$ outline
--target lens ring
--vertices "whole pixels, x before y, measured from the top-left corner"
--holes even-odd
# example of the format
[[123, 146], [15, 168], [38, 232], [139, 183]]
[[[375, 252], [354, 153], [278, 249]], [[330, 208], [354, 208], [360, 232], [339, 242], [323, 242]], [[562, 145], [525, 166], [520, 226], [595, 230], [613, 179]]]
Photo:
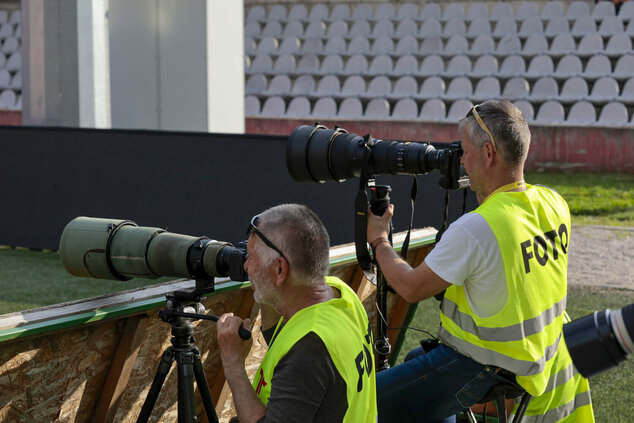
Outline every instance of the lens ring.
[[[306, 145], [306, 152], [308, 152], [310, 148], [310, 144], [313, 137], [319, 130], [325, 130], [328, 128], [322, 125], [316, 125], [309, 136]], [[307, 172], [314, 182], [319, 182], [319, 179], [315, 178], [313, 174], [310, 169], [309, 160], [309, 154], [305, 154], [305, 159], [306, 163], [305, 164]]]
[[335, 140], [339, 135], [348, 133], [345, 129], [341, 128], [337, 128], [330, 138], [327, 158], [328, 168], [330, 175], [333, 179], [337, 179], [332, 168], [331, 155], [333, 145]]
[[620, 345], [628, 355], [634, 352], [634, 342], [630, 336], [627, 327], [623, 314], [623, 309], [619, 309], [610, 313], [610, 319], [612, 326], [613, 330]]
[[153, 271], [153, 270], [150, 266], [150, 260], [148, 254], [151, 242], [160, 234], [166, 232], [165, 230], [158, 230], [152, 234], [148, 239], [146, 243], [144, 256], [146, 265], [149, 271], [158, 278], [158, 277], [162, 276], [157, 273]]
[[111, 260], [111, 254], [110, 250], [112, 245], [112, 241], [116, 233], [121, 227], [126, 226], [131, 226], [138, 227], [137, 223], [127, 220], [129, 221], [124, 221], [112, 226], [110, 229], [106, 245], [105, 258], [108, 269], [113, 276], [118, 279], [122, 281], [126, 281], [132, 279], [131, 277], [127, 277], [120, 274], [115, 268]]
[[294, 130], [289, 137], [286, 152], [286, 162], [288, 170], [293, 179], [302, 182], [317, 182], [312, 176], [308, 168], [308, 156], [309, 138], [319, 129], [328, 129], [321, 125], [313, 126], [305, 125], [301, 125]]

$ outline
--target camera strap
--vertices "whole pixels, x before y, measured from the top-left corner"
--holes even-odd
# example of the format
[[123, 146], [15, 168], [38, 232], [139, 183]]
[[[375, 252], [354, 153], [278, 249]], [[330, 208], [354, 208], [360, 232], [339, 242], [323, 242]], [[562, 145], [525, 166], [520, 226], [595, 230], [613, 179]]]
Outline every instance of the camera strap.
[[[445, 206], [442, 226], [436, 235], [435, 240], [435, 245], [439, 242], [447, 228], [447, 224], [449, 211], [449, 190], [445, 190]], [[463, 194], [463, 198], [462, 211], [461, 215], [465, 214], [466, 210], [467, 192], [467, 188], [462, 188]], [[444, 295], [445, 291], [443, 291], [435, 295], [434, 294], [435, 299], [442, 302]]]
[[359, 189], [355, 199], [355, 251], [359, 265], [363, 271], [365, 276], [372, 284], [376, 285], [376, 276], [373, 270], [372, 261], [367, 246], [367, 215], [369, 204], [367, 189], [370, 176], [368, 172], [369, 165], [369, 161], [371, 154], [371, 148], [373, 141], [370, 135], [364, 136], [364, 146], [363, 161], [361, 173], [359, 180]]
[[413, 175], [413, 179], [411, 191], [410, 193], [411, 211], [409, 226], [407, 234], [401, 248], [401, 256], [403, 260], [407, 260], [407, 255], [410, 239], [411, 232], [413, 225], [415, 202], [417, 194], [417, 185], [418, 187], [416, 175]]
[[442, 224], [436, 235], [435, 239], [435, 243], [438, 243], [442, 237], [448, 226], [447, 227], [449, 208], [449, 189], [445, 190], [445, 195], [444, 197], [445, 201], [445, 205], [443, 215], [443, 219]]

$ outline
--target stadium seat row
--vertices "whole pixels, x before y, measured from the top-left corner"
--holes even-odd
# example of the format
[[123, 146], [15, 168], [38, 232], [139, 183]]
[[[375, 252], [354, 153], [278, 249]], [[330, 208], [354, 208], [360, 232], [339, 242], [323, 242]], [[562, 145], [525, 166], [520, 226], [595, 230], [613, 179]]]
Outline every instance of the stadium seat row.
[[[279, 117], [357, 119], [361, 118], [406, 120], [417, 119], [455, 123], [469, 111], [474, 103], [465, 99], [459, 99], [449, 103], [439, 99], [430, 99], [421, 103], [409, 98], [401, 99], [391, 104], [386, 98], [373, 98], [364, 103], [360, 99], [353, 97], [344, 98], [339, 101], [332, 97], [322, 97], [313, 102], [307, 97], [294, 97], [287, 104], [283, 98], [278, 96], [268, 97], [262, 104], [256, 96], [246, 96], [246, 116], [256, 116]], [[536, 115], [532, 103], [524, 101], [514, 102], [522, 111], [529, 122], [549, 124], [594, 125], [615, 126], [634, 126], [634, 116], [629, 116], [627, 109], [622, 103], [616, 102], [607, 103], [598, 110], [594, 105], [586, 101], [575, 102], [566, 112], [565, 106], [556, 101], [548, 101], [541, 104]]]
[[0, 109], [18, 110], [22, 108], [21, 91], [22, 93], [22, 82], [21, 67], [22, 63], [21, 52], [21, 10], [0, 10], [0, 100]]
[[391, 37], [380, 37], [373, 40], [363, 37], [356, 37], [348, 41], [341, 37], [330, 38], [325, 44], [319, 39], [307, 39], [302, 42], [296, 37], [283, 38], [281, 43], [274, 37], [263, 38], [257, 45], [253, 39], [245, 38], [245, 54], [249, 56], [268, 55], [272, 56], [287, 55], [316, 54], [321, 56], [332, 55], [350, 56], [360, 54], [373, 56], [381, 54], [387, 54], [396, 57], [408, 54], [423, 57], [432, 54], [451, 56], [458, 54], [467, 54], [473, 56], [488, 54], [499, 56], [506, 56], [512, 54], [520, 54], [524, 56], [532, 56], [538, 54], [547, 54], [557, 58], [567, 54], [574, 54], [585, 57], [601, 53], [615, 58], [625, 54], [634, 53], [632, 38], [629, 34], [621, 33], [604, 38], [599, 34], [585, 34], [578, 42], [570, 34], [560, 34], [550, 41], [542, 34], [533, 34], [524, 41], [515, 35], [507, 35], [496, 41], [488, 35], [480, 35], [471, 42], [466, 38], [460, 35], [453, 36], [444, 42], [441, 38], [433, 37], [420, 41], [410, 36], [403, 37], [395, 43]]
[[[462, 3], [454, 2], [446, 2], [443, 9], [439, 3], [427, 3], [419, 7], [416, 3], [408, 2], [397, 5], [390, 3], [377, 4], [375, 8], [368, 4], [362, 3], [351, 7], [347, 4], [336, 4], [332, 8], [325, 4], [315, 4], [308, 11], [308, 6], [301, 4], [296, 4], [287, 9], [284, 5], [273, 5], [268, 11], [263, 5], [257, 5], [250, 7], [246, 15], [246, 22], [281, 21], [348, 20], [393, 20], [397, 21], [410, 18], [421, 20], [432, 18], [443, 20], [462, 19], [469, 21], [480, 18], [486, 18], [494, 21], [506, 17], [512, 17], [519, 20], [531, 17], [539, 17], [546, 19], [555, 16], [574, 20], [583, 16], [590, 16], [598, 20], [611, 16], [617, 16], [616, 7], [610, 2], [601, 2], [591, 7], [587, 1], [573, 1], [568, 4], [561, 1], [554, 1], [544, 2], [541, 11], [537, 3], [530, 1], [526, 1], [519, 4], [515, 11], [510, 3], [502, 2], [494, 2], [490, 8], [485, 2], [473, 2], [466, 8]], [[634, 6], [625, 3], [619, 11], [618, 16], [628, 20], [634, 17]]]
[[512, 77], [502, 84], [498, 78], [490, 76], [484, 77], [474, 84], [470, 78], [461, 76], [446, 81], [436, 76], [427, 77], [420, 85], [417, 80], [410, 76], [400, 77], [394, 82], [384, 75], [376, 76], [368, 81], [359, 75], [349, 76], [342, 81], [336, 75], [326, 75], [317, 81], [309, 75], [302, 75], [292, 82], [287, 75], [276, 75], [268, 82], [264, 74], [252, 75], [247, 81], [245, 91], [246, 95], [263, 96], [275, 95], [284, 97], [303, 96], [314, 98], [329, 96], [340, 98], [353, 96], [363, 99], [367, 98], [382, 97], [392, 100], [404, 98], [423, 99], [437, 98], [454, 100], [463, 98], [479, 102], [491, 98], [502, 97], [513, 100], [529, 100], [535, 102], [557, 100], [566, 104], [581, 100], [587, 100], [596, 104], [600, 104], [617, 100], [629, 105], [634, 105], [634, 76], [624, 82], [622, 87], [612, 77], [601, 77], [589, 85], [585, 78], [573, 77], [560, 82], [551, 77], [542, 77], [531, 83], [523, 77]]
[[485, 34], [498, 38], [508, 34], [518, 35], [523, 38], [539, 33], [551, 38], [563, 32], [578, 37], [592, 33], [598, 33], [602, 35], [611, 35], [623, 32], [634, 34], [634, 19], [628, 22], [617, 16], [603, 18], [599, 25], [592, 17], [581, 17], [571, 22], [562, 17], [553, 17], [545, 21], [535, 17], [518, 22], [511, 18], [504, 18], [494, 23], [480, 17], [467, 25], [466, 21], [456, 19], [445, 22], [434, 19], [428, 19], [419, 23], [411, 19], [406, 19], [396, 24], [388, 20], [373, 22], [362, 20], [356, 21], [350, 24], [345, 21], [335, 21], [331, 22], [315, 21], [306, 24], [299, 21], [293, 21], [283, 24], [277, 21], [271, 21], [264, 24], [252, 21], [245, 24], [245, 35], [256, 39], [272, 36], [277, 37], [322, 38], [326, 39], [334, 37], [352, 38], [359, 37], [375, 38], [386, 36], [398, 39], [408, 35], [419, 38], [436, 37], [448, 38], [454, 35], [461, 35], [472, 38]]
[[282, 55], [274, 59], [268, 55], [258, 55], [247, 65], [246, 74], [328, 75], [327, 74], [372, 76], [376, 75], [425, 77], [432, 75], [481, 77], [494, 74], [503, 79], [514, 76], [525, 76], [532, 79], [543, 76], [552, 76], [558, 79], [581, 76], [591, 80], [601, 76], [611, 76], [617, 79], [626, 79], [632, 76], [634, 61], [634, 54], [626, 54], [613, 61], [608, 57], [602, 54], [593, 55], [586, 59], [575, 55], [566, 55], [560, 58], [554, 58], [548, 55], [536, 55], [531, 58], [513, 55], [498, 58], [491, 55], [482, 55], [476, 58], [463, 55], [455, 55], [450, 58], [444, 58], [438, 55], [429, 55], [421, 60], [411, 54], [394, 59], [387, 55], [368, 56], [364, 55], [353, 55], [344, 60], [344, 56], [330, 55], [320, 60], [318, 55], [309, 54], [296, 57], [292, 55]]

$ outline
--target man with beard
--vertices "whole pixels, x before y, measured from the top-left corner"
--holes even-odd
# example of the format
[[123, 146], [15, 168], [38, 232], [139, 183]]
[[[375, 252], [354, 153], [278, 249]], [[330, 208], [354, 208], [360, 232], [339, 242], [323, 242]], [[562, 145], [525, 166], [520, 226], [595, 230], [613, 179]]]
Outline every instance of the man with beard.
[[233, 395], [239, 422], [376, 422], [376, 396], [371, 334], [366, 313], [355, 292], [339, 279], [325, 276], [329, 265], [329, 236], [318, 216], [304, 205], [284, 204], [267, 210], [253, 218], [249, 226], [248, 253], [244, 266], [250, 277], [256, 302], [260, 304], [263, 335], [268, 345], [268, 350], [251, 385], [245, 370], [245, 358], [252, 341], [244, 341], [237, 335], [240, 326], [250, 329], [250, 322], [228, 313], [221, 316], [217, 326], [219, 348], [226, 378]]

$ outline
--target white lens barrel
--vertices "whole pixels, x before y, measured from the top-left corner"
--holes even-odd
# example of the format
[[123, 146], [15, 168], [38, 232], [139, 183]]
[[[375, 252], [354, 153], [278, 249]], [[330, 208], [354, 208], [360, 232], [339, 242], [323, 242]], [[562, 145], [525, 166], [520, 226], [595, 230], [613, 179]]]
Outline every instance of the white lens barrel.
[[610, 319], [614, 334], [623, 350], [629, 355], [634, 351], [634, 342], [630, 336], [629, 332], [626, 325], [623, 315], [623, 309], [618, 309], [618, 310], [610, 312]]

